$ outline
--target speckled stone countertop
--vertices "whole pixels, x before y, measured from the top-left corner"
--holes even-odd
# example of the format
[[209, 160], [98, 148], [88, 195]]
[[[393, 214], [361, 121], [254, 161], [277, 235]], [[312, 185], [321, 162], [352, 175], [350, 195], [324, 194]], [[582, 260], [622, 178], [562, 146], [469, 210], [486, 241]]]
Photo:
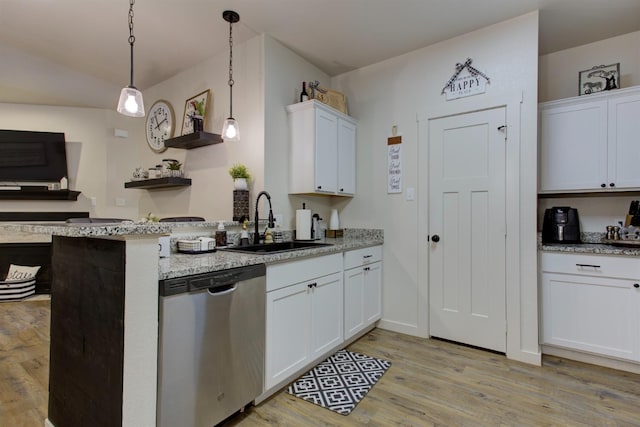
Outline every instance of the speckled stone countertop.
[[[14, 232], [44, 234], [71, 237], [91, 237], [137, 235], [162, 234], [169, 234], [184, 229], [216, 229], [219, 223], [217, 222], [149, 222], [145, 223], [137, 222], [127, 222], [108, 224], [100, 224], [53, 222], [26, 222], [22, 223], [14, 222], [0, 223], [0, 231], [9, 233]], [[234, 222], [224, 222], [225, 226], [237, 226], [238, 224]]]
[[169, 257], [160, 259], [159, 276], [160, 280], [245, 266], [264, 263], [268, 264], [273, 263], [290, 261], [294, 259], [324, 255], [379, 245], [383, 243], [383, 230], [345, 229], [345, 238], [326, 239], [324, 243], [329, 243], [333, 246], [324, 246], [315, 248], [301, 249], [293, 251], [268, 254], [246, 254], [219, 250], [213, 253], [195, 255], [176, 253], [172, 253]]
[[607, 255], [626, 256], [640, 256], [640, 247], [634, 247], [620, 246], [600, 243], [604, 235], [603, 233], [585, 232], [581, 234], [581, 241], [584, 243], [576, 244], [542, 244], [541, 239], [541, 234], [538, 232], [538, 250], [545, 252], [573, 253]]

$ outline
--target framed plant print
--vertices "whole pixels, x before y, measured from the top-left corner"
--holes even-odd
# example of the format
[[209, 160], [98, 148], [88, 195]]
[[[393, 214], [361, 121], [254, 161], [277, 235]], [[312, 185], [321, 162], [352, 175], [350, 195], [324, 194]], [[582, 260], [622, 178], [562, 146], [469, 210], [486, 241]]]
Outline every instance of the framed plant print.
[[208, 106], [209, 104], [210, 90], [208, 89], [186, 100], [183, 118], [181, 135], [184, 135], [193, 133], [203, 129], [203, 125], [206, 118]]
[[579, 95], [590, 94], [619, 88], [620, 86], [619, 80], [620, 76], [620, 63], [614, 63], [616, 64], [595, 66], [587, 70], [579, 72]]

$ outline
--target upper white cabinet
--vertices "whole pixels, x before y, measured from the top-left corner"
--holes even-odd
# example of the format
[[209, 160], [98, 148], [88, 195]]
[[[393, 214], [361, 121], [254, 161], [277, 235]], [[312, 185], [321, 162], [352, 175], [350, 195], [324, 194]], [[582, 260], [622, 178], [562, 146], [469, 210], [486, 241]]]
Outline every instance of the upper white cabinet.
[[640, 189], [640, 170], [637, 166], [637, 160], [640, 156], [640, 146], [639, 142], [640, 128], [640, 87], [634, 87], [540, 104], [539, 193]]
[[318, 194], [348, 196], [354, 196], [356, 188], [356, 123], [354, 119], [316, 100], [312, 100], [287, 106], [290, 128], [290, 159], [289, 194]]

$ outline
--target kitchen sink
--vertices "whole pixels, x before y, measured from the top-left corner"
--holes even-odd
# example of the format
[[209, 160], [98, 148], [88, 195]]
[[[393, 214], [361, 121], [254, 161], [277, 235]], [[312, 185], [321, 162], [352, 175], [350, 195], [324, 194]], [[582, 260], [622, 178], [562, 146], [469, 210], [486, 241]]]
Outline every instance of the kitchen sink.
[[298, 250], [330, 246], [334, 245], [327, 243], [320, 243], [304, 241], [285, 241], [287, 242], [282, 242], [266, 244], [257, 244], [245, 246], [237, 246], [218, 249], [222, 251], [228, 251], [244, 253], [265, 254], [284, 252]]

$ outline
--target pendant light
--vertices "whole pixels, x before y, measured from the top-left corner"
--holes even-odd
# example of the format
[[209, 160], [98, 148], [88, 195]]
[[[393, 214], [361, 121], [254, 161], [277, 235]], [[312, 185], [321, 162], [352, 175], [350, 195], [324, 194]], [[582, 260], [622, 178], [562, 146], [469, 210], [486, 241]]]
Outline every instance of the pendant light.
[[129, 86], [123, 88], [121, 92], [117, 108], [117, 112], [124, 115], [132, 117], [141, 117], [145, 116], [144, 104], [143, 101], [142, 94], [133, 84], [133, 48], [135, 40], [133, 33], [133, 15], [134, 17], [133, 6], [136, 0], [130, 0], [130, 5], [128, 18], [130, 35], [128, 41], [130, 45], [130, 82]]
[[229, 44], [230, 48], [229, 61], [229, 78], [228, 83], [230, 90], [230, 108], [229, 117], [224, 122], [222, 133], [222, 137], [224, 141], [235, 142], [239, 141], [240, 137], [238, 123], [234, 117], [233, 119], [232, 106], [232, 98], [233, 100], [232, 92], [234, 81], [233, 79], [232, 56], [233, 41], [232, 36], [232, 24], [239, 22], [239, 15], [234, 11], [228, 10], [223, 12], [223, 19], [229, 23]]

